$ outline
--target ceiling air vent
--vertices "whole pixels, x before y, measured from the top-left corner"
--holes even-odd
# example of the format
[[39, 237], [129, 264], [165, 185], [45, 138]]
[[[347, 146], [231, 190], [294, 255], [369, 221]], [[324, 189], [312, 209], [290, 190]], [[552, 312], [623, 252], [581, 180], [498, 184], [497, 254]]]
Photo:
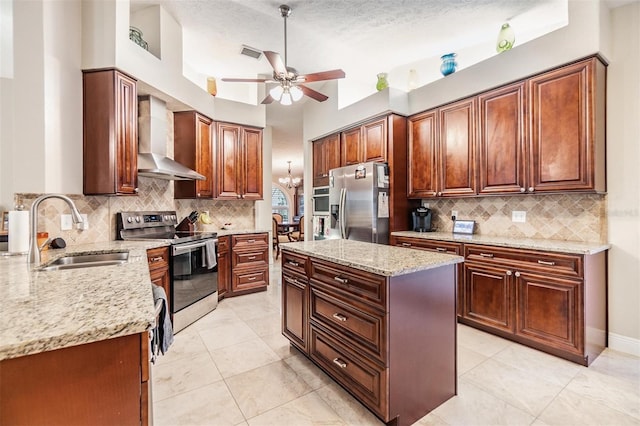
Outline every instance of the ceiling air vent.
[[262, 51], [259, 50], [245, 45], [242, 46], [241, 54], [244, 55], [248, 56], [257, 60], [258, 59], [262, 56]]

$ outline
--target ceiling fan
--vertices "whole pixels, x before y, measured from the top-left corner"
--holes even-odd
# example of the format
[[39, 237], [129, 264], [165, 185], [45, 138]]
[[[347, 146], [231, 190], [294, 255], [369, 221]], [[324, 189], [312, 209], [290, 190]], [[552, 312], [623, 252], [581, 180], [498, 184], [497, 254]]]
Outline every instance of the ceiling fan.
[[302, 75], [299, 74], [295, 68], [287, 66], [287, 19], [290, 15], [292, 10], [288, 5], [280, 5], [279, 10], [281, 15], [284, 19], [284, 62], [278, 53], [271, 51], [265, 51], [263, 52], [273, 69], [273, 76], [271, 79], [265, 78], [251, 79], [235, 78], [222, 78], [222, 81], [229, 82], [253, 82], [278, 83], [278, 85], [271, 89], [261, 104], [269, 104], [274, 101], [278, 101], [283, 105], [291, 105], [293, 101], [298, 101], [305, 95], [320, 102], [327, 100], [327, 96], [302, 84], [306, 83], [336, 79], [345, 78], [345, 72], [340, 69], [326, 71]]

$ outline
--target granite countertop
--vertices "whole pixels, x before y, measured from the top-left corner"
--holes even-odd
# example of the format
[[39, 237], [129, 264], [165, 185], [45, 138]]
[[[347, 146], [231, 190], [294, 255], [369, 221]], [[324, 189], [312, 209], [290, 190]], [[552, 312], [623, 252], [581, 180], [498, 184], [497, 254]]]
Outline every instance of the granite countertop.
[[232, 235], [246, 234], [261, 233], [267, 233], [271, 231], [271, 229], [212, 229], [211, 227], [211, 232], [217, 232], [218, 237]]
[[406, 248], [342, 239], [331, 239], [327, 240], [285, 243], [280, 244], [282, 250], [310, 256], [384, 276], [397, 276], [453, 264], [461, 263], [464, 259], [460, 256], [424, 251], [420, 251]]
[[[155, 325], [154, 303], [146, 253], [147, 249], [167, 245], [161, 242], [143, 241], [110, 241], [98, 243], [78, 245], [56, 250], [42, 251], [42, 264], [38, 266], [28, 265], [26, 256], [0, 256], [0, 360], [12, 358], [143, 332]], [[129, 250], [128, 262], [121, 265], [50, 271], [43, 271], [39, 269], [63, 255], [78, 253], [103, 253]]]
[[429, 232], [400, 231], [390, 233], [393, 236], [417, 238], [435, 240], [498, 246], [511, 248], [541, 250], [555, 252], [577, 254], [593, 254], [610, 249], [610, 244], [594, 242], [584, 242], [568, 241], [548, 239], [539, 239], [512, 237], [504, 237], [494, 236], [455, 234], [448, 232]]

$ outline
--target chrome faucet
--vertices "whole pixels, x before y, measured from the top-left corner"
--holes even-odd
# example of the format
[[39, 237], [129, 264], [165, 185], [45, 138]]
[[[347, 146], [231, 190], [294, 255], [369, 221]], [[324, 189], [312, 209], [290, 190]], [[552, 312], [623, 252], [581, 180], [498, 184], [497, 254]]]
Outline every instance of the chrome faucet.
[[66, 202], [71, 210], [73, 224], [83, 223], [83, 219], [73, 201], [67, 196], [59, 194], [45, 194], [35, 199], [30, 209], [30, 246], [28, 254], [28, 262], [35, 265], [40, 265], [40, 249], [37, 240], [38, 208], [41, 202], [50, 198], [57, 198]]

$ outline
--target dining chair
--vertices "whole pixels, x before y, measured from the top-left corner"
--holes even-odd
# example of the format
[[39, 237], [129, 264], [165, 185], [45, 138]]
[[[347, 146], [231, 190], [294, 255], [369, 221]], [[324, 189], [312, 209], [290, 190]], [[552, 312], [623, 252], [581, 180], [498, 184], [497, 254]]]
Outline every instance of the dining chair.
[[303, 214], [299, 220], [299, 230], [297, 231], [293, 231], [291, 234], [291, 238], [295, 240], [296, 241], [303, 241], [304, 239], [304, 227], [305, 221], [304, 223], [305, 218]]
[[278, 259], [280, 252], [280, 244], [283, 243], [295, 241], [295, 240], [291, 238], [291, 232], [283, 232], [285, 233], [279, 231], [279, 224], [274, 214], [272, 218], [272, 242], [273, 248], [276, 252], [276, 259]]

